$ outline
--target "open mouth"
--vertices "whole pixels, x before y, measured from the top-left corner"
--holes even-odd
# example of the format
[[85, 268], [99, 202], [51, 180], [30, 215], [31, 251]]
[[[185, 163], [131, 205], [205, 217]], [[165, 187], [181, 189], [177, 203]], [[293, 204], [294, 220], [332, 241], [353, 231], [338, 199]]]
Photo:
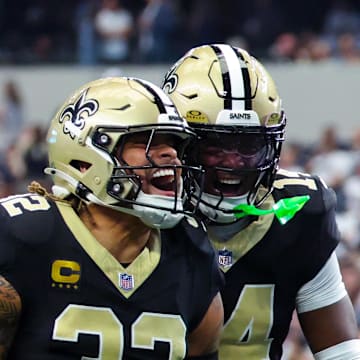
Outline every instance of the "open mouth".
[[239, 178], [222, 178], [218, 177], [214, 182], [214, 187], [225, 196], [230, 196], [239, 195], [242, 191], [243, 185], [243, 181]]
[[153, 175], [151, 179], [151, 185], [163, 191], [171, 191], [175, 192], [177, 187], [177, 185], [175, 181], [175, 177], [174, 170], [168, 169], [161, 169], [156, 171]]

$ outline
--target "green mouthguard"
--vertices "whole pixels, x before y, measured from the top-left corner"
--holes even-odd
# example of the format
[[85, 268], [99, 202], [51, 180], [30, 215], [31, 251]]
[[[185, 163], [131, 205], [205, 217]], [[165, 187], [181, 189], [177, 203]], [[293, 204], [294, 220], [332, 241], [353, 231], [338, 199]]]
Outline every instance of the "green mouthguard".
[[250, 215], [254, 215], [258, 216], [271, 214], [274, 213], [280, 223], [283, 225], [293, 218], [298, 211], [300, 211], [307, 201], [311, 198], [308, 194], [303, 196], [298, 196], [289, 198], [285, 198], [280, 200], [272, 206], [272, 208], [267, 210], [258, 208], [253, 205], [241, 204], [238, 205], [233, 208], [234, 214], [237, 218], [241, 218]]

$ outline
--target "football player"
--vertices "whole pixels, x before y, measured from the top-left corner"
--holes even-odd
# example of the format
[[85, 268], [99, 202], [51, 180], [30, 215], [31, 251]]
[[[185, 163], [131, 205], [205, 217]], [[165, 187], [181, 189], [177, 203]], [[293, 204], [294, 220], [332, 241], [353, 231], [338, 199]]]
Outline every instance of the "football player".
[[174, 64], [165, 77], [163, 87], [199, 138], [194, 147], [187, 152], [188, 165], [201, 165], [206, 173], [206, 178], [196, 177], [192, 198], [193, 207], [198, 209], [206, 225], [212, 243], [217, 252], [219, 265], [225, 275], [226, 285], [222, 291], [225, 313], [225, 323], [220, 348], [220, 359], [281, 359], [283, 342], [287, 335], [293, 312], [296, 308], [307, 341], [316, 359], [360, 359], [360, 349], [353, 309], [340, 275], [335, 249], [340, 239], [335, 220], [335, 193], [318, 177], [302, 173], [284, 171], [277, 167], [284, 135], [286, 118], [275, 84], [264, 66], [246, 51], [226, 44], [210, 44], [193, 48]]
[[52, 177], [54, 185], [51, 193], [37, 183], [32, 183], [29, 194], [11, 196], [0, 201], [1, 228], [0, 233], [0, 357], [12, 359], [94, 359], [113, 360], [118, 359], [217, 359], [218, 338], [223, 324], [223, 309], [219, 289], [222, 279], [213, 250], [196, 221], [185, 220], [182, 205], [182, 177], [189, 170], [181, 161], [184, 149], [194, 135], [161, 88], [140, 79], [119, 77], [96, 80], [83, 86], [70, 97], [53, 118], [48, 133], [49, 167], [44, 171]]

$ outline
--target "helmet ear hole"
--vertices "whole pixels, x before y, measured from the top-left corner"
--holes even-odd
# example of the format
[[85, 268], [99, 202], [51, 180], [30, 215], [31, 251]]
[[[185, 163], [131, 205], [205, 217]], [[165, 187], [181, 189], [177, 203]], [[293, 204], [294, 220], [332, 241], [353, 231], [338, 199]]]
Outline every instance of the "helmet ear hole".
[[71, 166], [76, 169], [83, 173], [84, 172], [91, 167], [91, 164], [87, 162], [78, 160], [72, 160], [70, 163]]

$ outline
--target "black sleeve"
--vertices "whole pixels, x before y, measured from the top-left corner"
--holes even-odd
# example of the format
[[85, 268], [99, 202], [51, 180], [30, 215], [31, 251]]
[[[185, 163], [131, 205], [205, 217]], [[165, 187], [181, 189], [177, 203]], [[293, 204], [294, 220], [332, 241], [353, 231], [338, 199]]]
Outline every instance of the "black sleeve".
[[274, 223], [272, 236], [284, 240], [277, 245], [283, 245], [283, 251], [290, 251], [290, 255], [283, 258], [283, 260], [296, 276], [296, 282], [299, 287], [314, 278], [328, 260], [340, 241], [340, 233], [337, 226], [336, 219], [336, 196], [334, 191], [326, 185], [320, 177], [308, 174], [280, 172], [277, 176], [278, 185], [274, 190], [273, 195], [276, 201], [285, 198], [290, 198], [296, 196], [309, 195], [309, 200], [290, 222], [284, 226]]
[[0, 206], [0, 224], [1, 222], [0, 231], [0, 274], [6, 278], [9, 271], [14, 268], [15, 264], [16, 252], [17, 246], [18, 248], [18, 243], [11, 232], [11, 223], [10, 225], [11, 219], [7, 214], [3, 207]]
[[333, 190], [325, 186], [321, 179], [315, 178], [317, 181], [318, 189], [313, 196], [313, 198], [309, 203], [307, 209], [305, 206], [304, 219], [305, 219], [302, 231], [304, 255], [303, 262], [308, 265], [304, 269], [304, 283], [309, 281], [315, 277], [328, 260], [331, 255], [336, 248], [340, 241], [341, 237], [336, 220], [336, 196]]
[[1, 199], [0, 204], [0, 274], [6, 278], [16, 288], [22, 280], [23, 274], [27, 271], [23, 267], [22, 257], [30, 256], [30, 251], [36, 253], [37, 249], [41, 249], [44, 243], [48, 241], [53, 227], [54, 218], [53, 213], [54, 209], [47, 200], [39, 195], [23, 194]]

